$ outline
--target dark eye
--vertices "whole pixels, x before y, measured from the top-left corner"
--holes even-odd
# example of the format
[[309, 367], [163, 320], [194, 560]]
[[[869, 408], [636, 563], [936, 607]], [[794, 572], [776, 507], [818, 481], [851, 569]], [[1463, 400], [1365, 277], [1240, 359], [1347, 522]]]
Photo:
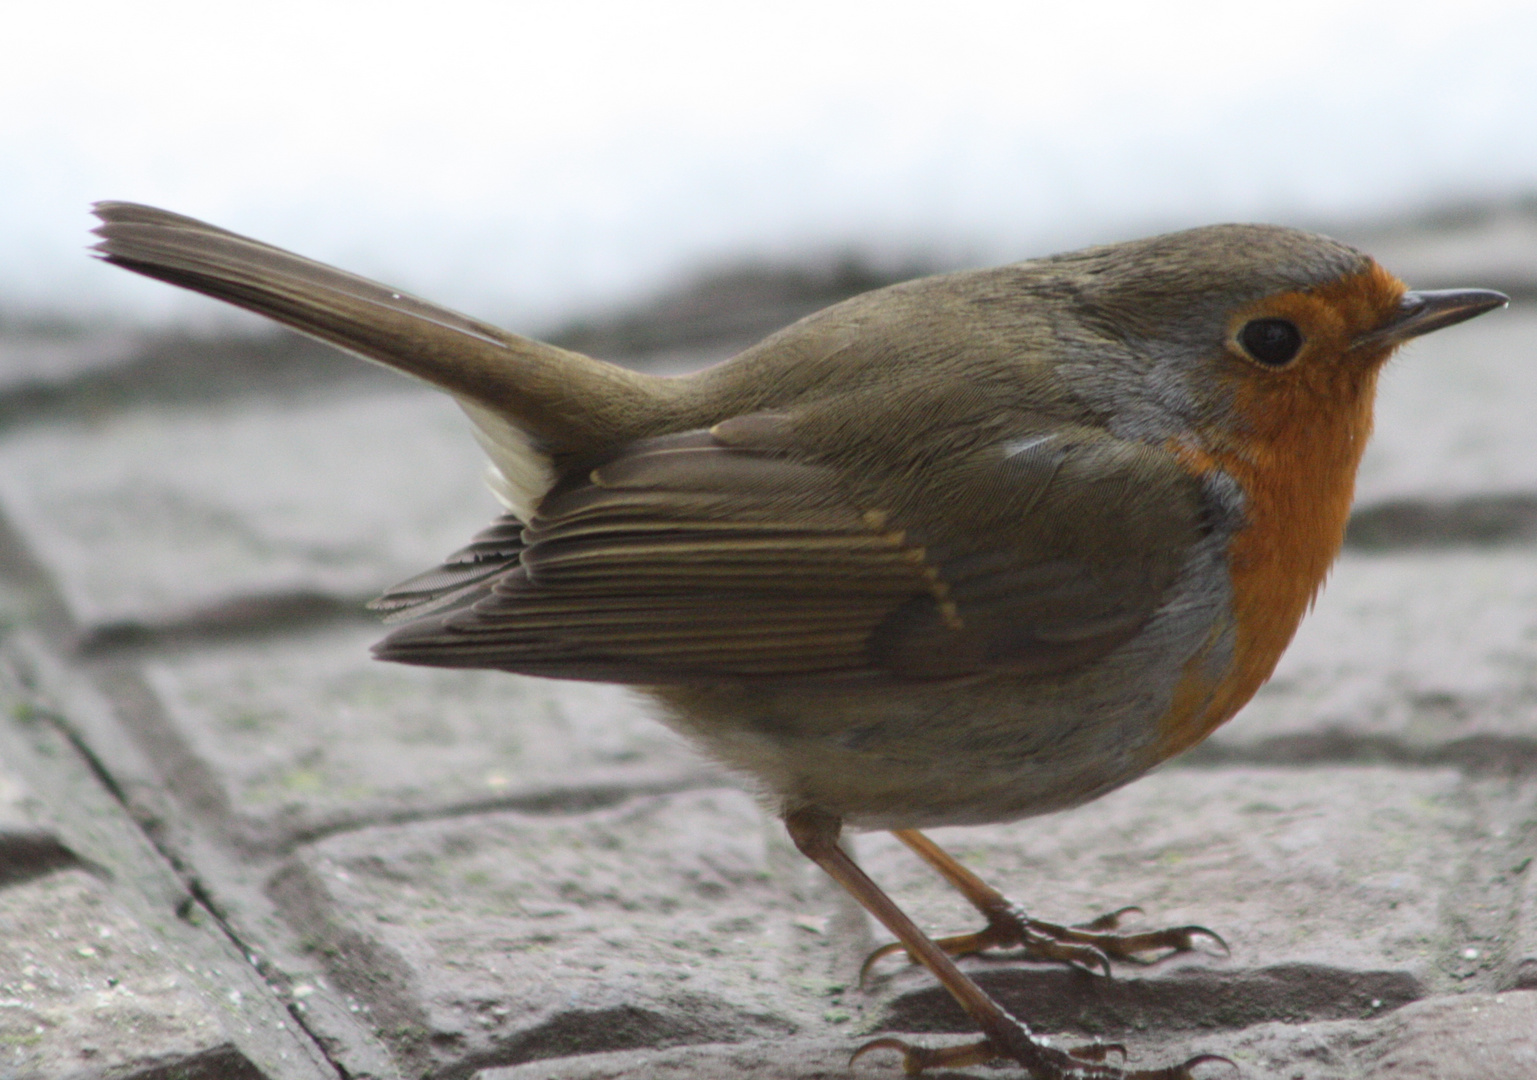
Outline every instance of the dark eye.
[[1281, 366], [1292, 360], [1301, 349], [1303, 342], [1302, 334], [1292, 322], [1277, 318], [1263, 318], [1250, 321], [1243, 327], [1238, 336], [1239, 342], [1250, 356], [1261, 363], [1272, 366]]

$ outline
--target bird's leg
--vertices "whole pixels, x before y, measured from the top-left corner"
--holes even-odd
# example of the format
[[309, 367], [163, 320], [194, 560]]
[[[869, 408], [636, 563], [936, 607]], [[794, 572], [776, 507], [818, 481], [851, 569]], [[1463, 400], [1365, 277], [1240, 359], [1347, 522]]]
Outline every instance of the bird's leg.
[[[982, 914], [988, 924], [978, 932], [937, 939], [934, 944], [951, 956], [969, 955], [990, 948], [1021, 948], [1033, 959], [1061, 962], [1110, 975], [1109, 959], [1150, 963], [1175, 953], [1193, 950], [1197, 938], [1208, 938], [1226, 951], [1228, 947], [1221, 937], [1203, 926], [1190, 925], [1133, 933], [1116, 933], [1124, 916], [1142, 909], [1130, 906], [1081, 924], [1062, 925], [1031, 918], [1019, 905], [988, 884], [917, 830], [893, 830], [893, 834], [932, 866]], [[907, 947], [901, 941], [877, 949], [866, 961], [860, 974], [862, 979], [877, 960]]]
[[948, 954], [931, 941], [863, 871], [837, 843], [842, 820], [814, 808], [787, 813], [785, 820], [789, 834], [799, 850], [823, 869], [893, 933], [914, 958], [928, 968], [980, 1028], [984, 1039], [977, 1043], [934, 1049], [916, 1046], [895, 1038], [875, 1039], [856, 1050], [853, 1060], [874, 1049], [894, 1049], [903, 1053], [904, 1069], [909, 1076], [937, 1066], [959, 1067], [999, 1059], [1010, 1059], [1025, 1067], [1036, 1080], [1193, 1080], [1193, 1069], [1204, 1062], [1228, 1060], [1206, 1054], [1160, 1070], [1126, 1071], [1104, 1062], [1107, 1052], [1121, 1049], [1098, 1044], [1066, 1051], [1052, 1046], [1001, 1007], [957, 967]]

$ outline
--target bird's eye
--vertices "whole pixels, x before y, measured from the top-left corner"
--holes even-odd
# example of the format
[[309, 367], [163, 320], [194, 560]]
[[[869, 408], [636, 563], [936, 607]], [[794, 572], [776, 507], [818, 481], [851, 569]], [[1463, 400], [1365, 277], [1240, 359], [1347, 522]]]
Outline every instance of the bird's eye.
[[1238, 336], [1238, 341], [1250, 356], [1264, 365], [1279, 367], [1291, 361], [1298, 354], [1303, 344], [1303, 336], [1296, 326], [1286, 319], [1274, 318], [1263, 318], [1253, 320], [1244, 325]]

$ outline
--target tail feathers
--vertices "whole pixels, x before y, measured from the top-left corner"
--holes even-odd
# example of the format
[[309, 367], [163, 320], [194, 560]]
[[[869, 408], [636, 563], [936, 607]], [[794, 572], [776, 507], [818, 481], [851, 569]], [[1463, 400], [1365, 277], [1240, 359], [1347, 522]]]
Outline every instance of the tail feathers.
[[481, 427], [480, 412], [501, 421], [485, 433], [493, 445], [525, 438], [542, 452], [586, 452], [638, 434], [627, 429], [641, 425], [668, 396], [667, 380], [637, 374], [570, 351], [515, 335], [391, 288], [184, 216], [135, 203], [96, 203], [100, 257], [126, 269], [232, 303], [355, 354], [422, 379], [460, 398]]

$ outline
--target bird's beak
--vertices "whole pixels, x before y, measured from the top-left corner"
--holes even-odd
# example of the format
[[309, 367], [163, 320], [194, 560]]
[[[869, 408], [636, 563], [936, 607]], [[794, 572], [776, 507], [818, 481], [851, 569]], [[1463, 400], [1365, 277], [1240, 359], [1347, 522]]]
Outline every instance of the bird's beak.
[[1493, 290], [1475, 289], [1456, 289], [1429, 291], [1409, 291], [1402, 296], [1396, 312], [1385, 324], [1357, 338], [1352, 347], [1395, 346], [1410, 339], [1470, 319], [1491, 310], [1508, 305], [1510, 299], [1504, 294]]

